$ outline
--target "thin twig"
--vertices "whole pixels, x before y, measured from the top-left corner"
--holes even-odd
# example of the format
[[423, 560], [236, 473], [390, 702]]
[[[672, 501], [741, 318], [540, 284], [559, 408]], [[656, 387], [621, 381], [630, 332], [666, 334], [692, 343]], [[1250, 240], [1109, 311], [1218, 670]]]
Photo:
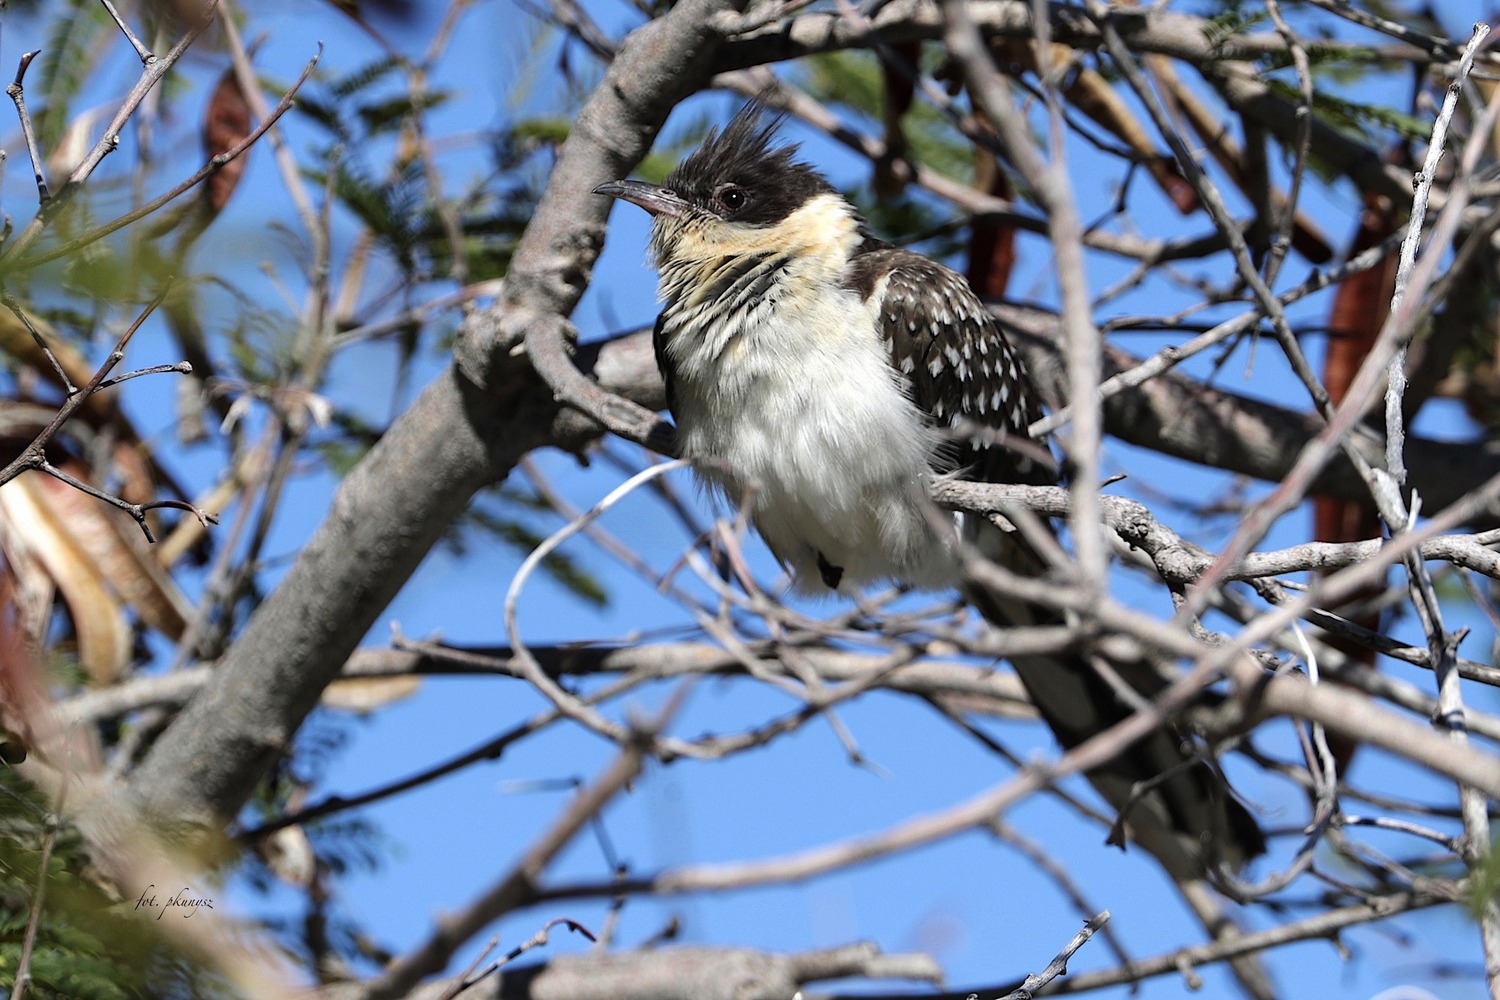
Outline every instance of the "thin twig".
[[[1250, 331], [1266, 314], [1258, 307], [1220, 323], [1184, 344], [1170, 345], [1138, 364], [1105, 380], [1096, 390], [1099, 400], [1105, 400], [1167, 372], [1204, 350]], [[1279, 296], [1277, 301], [1284, 305], [1289, 305], [1379, 264], [1398, 248], [1401, 238], [1399, 232], [1334, 268], [1313, 270], [1303, 282]], [[1049, 434], [1072, 419], [1072, 407], [1069, 403], [1029, 426], [1028, 433], [1034, 438]]]
[[129, 42], [143, 64], [148, 64], [156, 57], [140, 40], [132, 31], [116, 9], [111, 0], [101, 0], [101, 2], [121, 32]]
[[1112, 969], [1082, 974], [1055, 984], [1052, 995], [1073, 995], [1125, 984], [1138, 984], [1148, 978], [1179, 973], [1184, 968], [1198, 967], [1244, 955], [1255, 954], [1291, 943], [1321, 939], [1336, 940], [1338, 932], [1345, 928], [1386, 920], [1395, 915], [1448, 903], [1444, 896], [1413, 893], [1400, 894], [1375, 898], [1370, 902], [1328, 911], [1310, 918], [1208, 944], [1188, 947]]
[[606, 719], [584, 701], [564, 689], [543, 671], [527, 648], [520, 631], [517, 613], [518, 602], [527, 581], [542, 561], [569, 538], [578, 533], [642, 485], [659, 476], [687, 467], [688, 463], [681, 459], [650, 466], [613, 490], [589, 510], [546, 539], [527, 556], [511, 581], [504, 600], [503, 615], [506, 630], [518, 664], [526, 678], [554, 703], [562, 713], [612, 741], [623, 743], [628, 737], [628, 728]]
[[[270, 138], [273, 155], [284, 185], [295, 207], [304, 229], [312, 239], [317, 239], [320, 229], [317, 216], [300, 168], [279, 131], [272, 131]], [[224, 35], [228, 45], [237, 83], [253, 113], [264, 121], [272, 117], [260, 89], [260, 83], [240, 35], [231, 3], [224, 21]], [[319, 42], [319, 54], [323, 50]], [[319, 255], [315, 246], [315, 256]]]
[[[1084, 578], [1100, 588], [1104, 585], [1105, 559], [1102, 541], [1096, 529], [1099, 449], [1102, 434], [1102, 411], [1095, 393], [1100, 380], [1102, 338], [1092, 318], [1082, 255], [1082, 227], [1067, 179], [1054, 87], [1044, 72], [1044, 92], [1054, 93], [1049, 101], [1053, 163], [1044, 162], [1035, 146], [1029, 125], [1017, 111], [964, 0], [944, 0], [945, 43], [962, 68], [969, 94], [999, 133], [1006, 154], [1046, 210], [1058, 272], [1065, 337], [1065, 356], [1070, 398], [1074, 400], [1073, 431], [1069, 444], [1075, 511], [1072, 523], [1079, 566]], [[1034, 18], [1039, 52], [1050, 51], [1050, 35], [1045, 34], [1046, 16]]]
[[1067, 972], [1067, 964], [1073, 956], [1110, 918], [1109, 910], [1105, 910], [1086, 921], [1084, 926], [1054, 958], [1041, 973], [1028, 975], [1020, 986], [999, 1000], [1032, 1000], [1036, 993]]
[[72, 254], [97, 241], [141, 219], [148, 217], [189, 191], [245, 152], [293, 106], [295, 96], [321, 58], [322, 49], [320, 44], [318, 52], [310, 59], [297, 79], [274, 108], [262, 120], [258, 126], [233, 146], [211, 158], [193, 174], [162, 194], [114, 219], [50, 249], [14, 261], [12, 252], [0, 257], [0, 273], [29, 269]]
[[58, 380], [67, 395], [71, 397], [79, 391], [58, 359], [55, 354], [20, 303], [4, 286], [0, 284], [0, 304], [4, 304], [20, 321], [26, 328], [36, 344], [50, 363]]
[[1264, 269], [1266, 286], [1273, 289], [1281, 266], [1290, 247], [1293, 232], [1296, 226], [1296, 215], [1300, 191], [1307, 168], [1311, 148], [1314, 93], [1314, 84], [1309, 60], [1305, 47], [1283, 17], [1278, 0], [1267, 0], [1267, 11], [1277, 31], [1285, 41], [1296, 71], [1300, 100], [1296, 113], [1299, 123], [1289, 190], [1278, 211], [1280, 218], [1274, 220], [1275, 231]]
[[54, 813], [49, 813], [46, 818], [38, 865], [37, 881], [32, 896], [20, 954], [15, 972], [14, 987], [10, 995], [10, 1000], [23, 1000], [27, 987], [31, 981], [30, 966], [45, 900], [48, 881], [48, 869], [59, 825], [59, 817]]
[[184, 510], [194, 515], [200, 523], [206, 525], [219, 523], [217, 517], [204, 511], [187, 501], [173, 499], [161, 500], [140, 504], [131, 503], [118, 496], [97, 488], [75, 477], [44, 460], [35, 468], [84, 493], [130, 514], [140, 527], [148, 542], [154, 544], [156, 539], [150, 528], [146, 515], [150, 510], [166, 508]]
[[[1447, 634], [1433, 581], [1423, 560], [1410, 553], [1404, 561], [1412, 594], [1412, 602], [1428, 640], [1429, 654], [1435, 663], [1440, 711], [1434, 721], [1459, 746], [1468, 746], [1464, 704], [1456, 666], [1458, 635]], [[1447, 130], [1473, 62], [1490, 29], [1487, 24], [1477, 22], [1436, 117], [1427, 153], [1417, 179], [1410, 222], [1398, 262], [1391, 312], [1399, 311], [1415, 270], [1423, 222], [1439, 162], [1445, 153]], [[1387, 438], [1387, 472], [1377, 476], [1376, 502], [1393, 536], [1409, 529], [1418, 512], [1416, 495], [1409, 512], [1399, 492], [1406, 482], [1405, 456], [1405, 404], [1407, 339], [1397, 341], [1387, 368], [1385, 411]], [[1465, 834], [1463, 859], [1472, 870], [1484, 863], [1490, 849], [1490, 826], [1484, 799], [1473, 787], [1459, 786]], [[1487, 984], [1492, 997], [1500, 997], [1500, 905], [1487, 899], [1479, 915]], [[1486, 109], [1464, 154], [1463, 177], [1472, 176], [1478, 143], [1495, 128], [1499, 96]], [[1444, 250], [1442, 244], [1427, 247], [1426, 256], [1436, 256]]]
[[45, 461], [45, 448], [86, 400], [96, 392], [123, 358], [126, 346], [145, 320], [161, 302], [166, 293], [165, 288], [126, 329], [89, 383], [69, 396], [49, 423], [17, 457], [0, 471], [0, 485], [7, 483], [24, 471], [41, 468]]
[[32, 119], [27, 110], [24, 98], [24, 78], [27, 68], [41, 50], [33, 50], [22, 55], [14, 81], [6, 87], [6, 92], [12, 99], [16, 107], [23, 135], [33, 169], [39, 197], [39, 204], [45, 205], [51, 198], [46, 179], [41, 156], [36, 140]]
[[[508, 747], [566, 717], [556, 708], [537, 714], [478, 746], [402, 778], [384, 783], [367, 791], [351, 795], [332, 795], [243, 832], [236, 838], [245, 843], [255, 843], [280, 830], [309, 823], [325, 817], [374, 803], [430, 783], [478, 762], [499, 759]], [[650, 678], [632, 675], [625, 677], [590, 694], [585, 700], [589, 705], [606, 702], [638, 686]]]
[[441, 995], [437, 1000], [451, 1000], [465, 990], [497, 972], [505, 965], [531, 950], [548, 944], [551, 929], [561, 924], [568, 930], [581, 935], [591, 942], [597, 942], [598, 938], [583, 924], [569, 918], [555, 918], [550, 920], [531, 937], [475, 975], [473, 966]]
[[9, 270], [10, 263], [21, 258], [76, 192], [82, 188], [102, 160], [119, 145], [121, 131], [144, 99], [211, 23], [219, 0], [208, 0], [206, 6], [177, 43], [163, 56], [147, 60], [142, 73], [99, 139], [74, 170], [55, 197], [47, 201], [27, 225], [0, 254], [0, 271]]
[[[1427, 152], [1421, 170], [1417, 173], [1411, 213], [1398, 260], [1391, 306], [1392, 314], [1398, 311], [1416, 265], [1417, 251], [1438, 166], [1446, 150], [1447, 131], [1456, 108], [1458, 98], [1477, 54], [1490, 30], [1487, 24], [1477, 22], [1435, 120]], [[1408, 345], [1404, 340], [1398, 343], [1387, 368], [1388, 390], [1386, 397], [1387, 471], [1398, 486], [1405, 483], [1403, 395], [1406, 382], [1405, 363]]]
[[1332, 402], [1304, 354], [1279, 301], [1257, 269], [1243, 235], [1231, 216], [1219, 190], [1193, 156], [1180, 133], [1172, 127], [1170, 119], [1123, 40], [1103, 4], [1096, 0], [1088, 0], [1088, 8], [1098, 21], [1108, 51], [1115, 65], [1145, 108], [1172, 151], [1182, 174], [1197, 193], [1203, 206], [1227, 240], [1237, 272], [1263, 311], [1296, 376], [1306, 389], [1319, 412], [1327, 417], [1333, 413]]
[[534, 842], [514, 868], [502, 876], [461, 911], [442, 920], [431, 936], [410, 952], [391, 963], [381, 975], [364, 986], [360, 1000], [393, 1000], [404, 995], [424, 977], [444, 967], [457, 947], [500, 916], [529, 901], [542, 874], [573, 836], [641, 773], [647, 749], [674, 713], [678, 702], [671, 698], [662, 714], [647, 727], [632, 730], [615, 759], [591, 786], [582, 790], [551, 826]]

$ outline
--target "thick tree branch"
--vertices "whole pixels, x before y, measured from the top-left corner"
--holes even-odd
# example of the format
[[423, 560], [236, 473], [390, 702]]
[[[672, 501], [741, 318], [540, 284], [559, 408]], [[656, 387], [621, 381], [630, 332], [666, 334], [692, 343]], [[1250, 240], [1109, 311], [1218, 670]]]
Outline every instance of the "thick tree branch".
[[[564, 444], [589, 425], [559, 414], [558, 402], [526, 361], [509, 350], [530, 321], [571, 311], [599, 248], [608, 203], [585, 195], [595, 184], [616, 178], [644, 152], [670, 106], [699, 79], [689, 69], [707, 58], [708, 20], [725, 9], [723, 0], [690, 0], [633, 35], [597, 90], [617, 119], [587, 108], [559, 160], [554, 179], [514, 255], [507, 300], [465, 324], [455, 367], [430, 385], [340, 486], [329, 514], [276, 590], [257, 611], [206, 687], [156, 743], [133, 777], [132, 788], [140, 803], [165, 821], [216, 827], [238, 810], [266, 770], [287, 750], [298, 727], [370, 626], [478, 488], [502, 480], [527, 451], [545, 444]], [[621, 106], [621, 93], [632, 94], [632, 104]]]
[[[1175, 372], [1166, 372], [1130, 390], [1113, 395], [1104, 403], [1106, 431], [1121, 440], [1182, 459], [1271, 482], [1279, 482], [1289, 472], [1298, 454], [1323, 427], [1313, 416], [1207, 386]], [[1411, 481], [1422, 483], [1423, 506], [1427, 514], [1445, 508], [1500, 472], [1500, 458], [1467, 443], [1412, 440], [1409, 461]], [[1045, 311], [1007, 304], [991, 307], [1026, 358], [1033, 380], [1052, 403], [1064, 399], [1065, 377], [1058, 349], [1057, 316]], [[1361, 501], [1369, 496], [1368, 486], [1349, 462], [1337, 456], [1313, 479], [1311, 492]], [[1376, 432], [1360, 427], [1353, 432], [1352, 442], [1373, 466], [1384, 462], [1384, 441]], [[1106, 345], [1104, 377], [1135, 367], [1142, 361], [1125, 351]]]
[[[718, 69], [743, 68], [833, 51], [868, 47], [873, 39], [885, 44], [942, 39], [945, 23], [939, 7], [916, 0], [893, 0], [872, 17], [870, 29], [833, 12], [811, 12], [747, 33], [726, 44], [721, 51]], [[1110, 17], [1125, 44], [1134, 52], [1160, 54], [1196, 65], [1290, 54], [1285, 39], [1275, 32], [1226, 35], [1202, 18], [1157, 8], [1117, 8]], [[977, 0], [968, 5], [970, 16], [983, 35], [1030, 42], [1034, 39], [1033, 4], [1024, 0]], [[1103, 32], [1082, 8], [1071, 4], [1047, 3], [1051, 40], [1078, 48], [1093, 49], [1103, 45]], [[1385, 57], [1421, 64], [1434, 60], [1432, 48], [1400, 43], [1378, 50]], [[1350, 60], [1366, 61], [1370, 56], [1371, 46], [1324, 41], [1330, 55], [1343, 51]], [[1458, 58], [1458, 47], [1449, 45], [1438, 57]]]
[[[1181, 459], [1270, 482], [1278, 482], [1291, 467], [1294, 458], [1322, 426], [1311, 415], [1208, 386], [1185, 375], [1167, 370], [1144, 383], [1112, 395], [1104, 404], [1106, 433], [1123, 441]], [[1412, 481], [1422, 483], [1423, 508], [1428, 514], [1447, 507], [1500, 472], [1500, 457], [1471, 444], [1410, 437], [1408, 464]], [[1002, 302], [991, 307], [1026, 360], [1031, 376], [1048, 400], [1054, 403], [1066, 399], [1066, 377], [1059, 349], [1058, 316], [1047, 311]], [[606, 375], [628, 397], [649, 410], [664, 407], [663, 388], [651, 353], [649, 331], [640, 331], [609, 341]], [[1314, 480], [1313, 492], [1345, 499], [1368, 499], [1368, 487], [1349, 463], [1336, 459]], [[1143, 360], [1117, 347], [1105, 345], [1105, 378], [1140, 366]], [[1383, 461], [1384, 442], [1377, 433], [1361, 428], [1355, 435], [1358, 446], [1374, 464]], [[577, 435], [598, 434], [600, 424], [574, 411], [567, 411], [568, 445], [578, 441]]]
[[[745, 997], [793, 997], [805, 983], [846, 978], [941, 981], [941, 970], [926, 954], [883, 954], [875, 944], [865, 942], [801, 953], [775, 953], [733, 948], [690, 947], [564, 956], [547, 962], [513, 968], [470, 987], [460, 994], [461, 1000], [540, 1000], [545, 997], [573, 1000], [740, 1000]], [[407, 995], [408, 1000], [439, 1000], [453, 983], [447, 979], [426, 984]], [[324, 991], [325, 1000], [349, 1000], [354, 988], [340, 986]]]
[[512, 869], [491, 884], [463, 910], [440, 920], [429, 937], [411, 952], [391, 963], [380, 976], [368, 983], [358, 994], [359, 1000], [398, 1000], [426, 976], [444, 970], [458, 948], [499, 916], [515, 908], [516, 900], [527, 897], [552, 861], [585, 824], [597, 816], [613, 798], [641, 773], [644, 749], [653, 734], [642, 732], [636, 742], [626, 747], [591, 785], [579, 792], [549, 828], [534, 843]]
[[576, 121], [539, 205], [517, 248], [500, 303], [465, 322], [453, 368], [431, 384], [342, 483], [328, 516], [277, 589], [257, 611], [204, 690], [156, 742], [131, 781], [139, 802], [163, 821], [216, 827], [237, 812], [263, 774], [288, 747], [298, 727], [364, 634], [478, 488], [503, 479], [527, 450], [563, 442], [587, 426], [560, 415], [559, 397], [514, 348], [534, 327], [550, 330], [553, 384], [587, 381], [556, 360], [563, 320], [581, 295], [602, 240], [609, 202], [590, 194], [594, 185], [620, 177], [642, 157], [671, 107], [709, 75], [714, 46], [734, 9], [732, 0], [689, 0], [631, 35]]
[[[1308, 129], [1309, 150], [1366, 190], [1383, 192], [1401, 200], [1410, 193], [1410, 175], [1382, 161], [1379, 151], [1351, 138], [1318, 119], [1306, 126], [1296, 104], [1274, 93], [1249, 61], [1265, 56], [1291, 56], [1287, 41], [1277, 33], [1233, 34], [1228, 36], [1204, 19], [1156, 8], [1113, 8], [1107, 22], [1131, 52], [1163, 55], [1196, 66], [1215, 84], [1235, 111], [1265, 126], [1287, 146], [1295, 148], [1302, 129]], [[738, 69], [871, 44], [872, 31], [835, 13], [809, 13], [747, 34], [724, 46], [719, 69]], [[873, 38], [885, 44], [941, 39], [944, 26], [940, 8], [914, 0], [897, 0], [882, 7], [872, 19]], [[965, 5], [981, 34], [1029, 43], [1036, 37], [1032, 4], [1023, 0], [979, 0]], [[1052, 40], [1081, 49], [1097, 49], [1105, 43], [1102, 27], [1078, 6], [1049, 2], [1046, 28]], [[1428, 39], [1425, 45], [1392, 44], [1379, 49], [1379, 55], [1419, 65], [1458, 55], [1458, 48], [1440, 39]], [[1369, 62], [1371, 46], [1320, 41], [1320, 53], [1343, 53], [1352, 64]]]

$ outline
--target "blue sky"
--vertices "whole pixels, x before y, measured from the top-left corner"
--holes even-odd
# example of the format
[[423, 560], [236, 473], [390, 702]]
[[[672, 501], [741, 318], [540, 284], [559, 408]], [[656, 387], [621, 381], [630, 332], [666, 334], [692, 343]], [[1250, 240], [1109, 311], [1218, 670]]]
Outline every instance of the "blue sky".
[[[942, 810], [1006, 779], [1010, 769], [913, 700], [877, 692], [838, 713], [878, 772], [853, 766], [829, 725], [819, 720], [761, 750], [722, 762], [656, 765], [604, 815], [610, 840], [635, 873], [691, 863], [767, 858], [887, 828], [920, 813]], [[973, 833], [813, 882], [727, 894], [629, 903], [620, 916], [617, 945], [628, 948], [679, 916], [685, 942], [792, 951], [871, 938], [887, 951], [930, 950], [958, 988], [998, 983], [1044, 965], [1082, 920], [1054, 885], [1007, 845]], [[575, 728], [559, 726], [515, 746], [502, 758], [364, 810], [389, 850], [379, 870], [343, 879], [336, 903], [397, 953], [423, 939], [439, 912], [455, 910], [506, 868], [556, 815], [566, 791], [518, 791], [519, 784], [593, 777], [613, 748]], [[311, 724], [346, 729], [349, 744], [334, 758], [316, 793], [354, 793], [460, 752], [546, 706], [519, 681], [438, 679], [375, 718], [321, 717]], [[1433, 961], [1478, 964], [1477, 931], [1450, 908], [1404, 918], [1398, 926], [1348, 931], [1349, 963], [1327, 941], [1300, 944], [1271, 953], [1269, 963], [1289, 994], [1356, 1000], [1407, 983], [1444, 998], [1475, 995], [1475, 978], [1435, 983], [1428, 973]], [[506, 0], [485, 0], [469, 10], [436, 83], [456, 90], [452, 109], [434, 115], [434, 134], [455, 136], [563, 105], [547, 50], [556, 43]], [[1046, 797], [1037, 796], [1004, 817], [1065, 864], [1136, 958], [1202, 939], [1155, 865], [1138, 852], [1121, 853]], [[406, 635], [472, 643], [502, 643], [501, 603], [520, 556], [475, 537], [466, 556], [435, 550], [372, 631], [367, 643], [384, 645], [395, 622]], [[530, 642], [625, 640], [639, 631], [691, 624], [681, 611], [585, 541], [567, 549], [603, 580], [613, 599], [602, 612], [586, 607], [544, 577], [532, 580], [521, 605], [522, 630]], [[645, 215], [617, 207], [593, 285], [573, 317], [586, 340], [649, 323], [654, 315], [654, 277], [644, 263]], [[291, 216], [266, 148], [252, 155], [244, 186], [208, 238], [216, 255], [238, 254], [247, 287], [263, 257], [290, 280], [285, 243], [266, 223]], [[710, 681], [695, 688], [677, 727], [682, 735], [742, 728], [792, 706], [787, 697], [752, 682]], [[1227, 478], [1111, 442], [1105, 468], [1131, 474], [1118, 490], [1131, 496], [1141, 484], [1203, 499], [1226, 488]], [[384, 418], [394, 387], [394, 348], [376, 343], [341, 354], [325, 391], [337, 401], [365, 400], [372, 418]], [[254, 23], [266, 36], [257, 60], [272, 78], [289, 80], [314, 48], [305, 5], [263, 4]], [[604, 517], [603, 524], [664, 568], [690, 540], [650, 499], [635, 496]], [[321, 519], [334, 483], [315, 472], [294, 481], [268, 553], [292, 556]], [[1220, 385], [1305, 408], [1272, 344], [1262, 343], [1249, 379], [1243, 350], [1224, 367]], [[604, 462], [584, 470], [569, 456], [549, 453], [537, 463], [576, 504], [587, 507], [623, 478]], [[347, 71], [377, 55], [361, 32], [319, 8], [316, 26], [329, 71]], [[1447, 803], [1453, 791], [1374, 753], [1356, 763], [1357, 781]], [[606, 905], [571, 902], [534, 908], [500, 922], [502, 948], [515, 945], [551, 917], [567, 916], [598, 930]], [[1231, 773], [1271, 827], [1297, 821], [1302, 812], [1289, 790], [1231, 762]], [[170, 454], [171, 392], [142, 380], [126, 397], [132, 412]], [[1103, 179], [1078, 191], [1084, 218], [1094, 218], [1112, 199], [1116, 167], [1074, 146], [1074, 176]], [[1306, 201], [1335, 241], [1344, 240], [1356, 201], [1349, 188], [1313, 185]], [[867, 168], [827, 140], [799, 133], [807, 155], [844, 187], [867, 184]], [[1054, 294], [1045, 244], [1027, 238], [1015, 288], [1044, 301]], [[583, 834], [550, 873], [559, 881], [607, 875], [600, 844]], [[1023, 754], [1051, 756], [1056, 748], [1041, 725], [984, 723], [983, 727]], [[13, 150], [4, 190], [7, 211], [24, 219], [35, 191]], [[1461, 437], [1471, 430], [1456, 406], [1429, 407], [1418, 430], [1436, 437]], [[138, 365], [173, 359], [169, 338], [149, 326], [131, 349]], [[707, 94], [679, 110], [668, 131], [696, 115], [728, 116], [736, 100]], [[263, 898], [233, 886], [228, 892], [245, 910], [298, 912], [289, 892]], [[588, 8], [612, 31], [640, 19], [622, 2], [591, 0]], [[446, 162], [453, 184], [482, 167], [481, 151], [460, 146]], [[1304, 540], [1308, 517], [1299, 511], [1281, 521], [1266, 546]], [[170, 459], [191, 483], [206, 484], [215, 468], [190, 452]], [[1162, 596], [1121, 575], [1118, 596], [1157, 609]], [[1124, 264], [1093, 256], [1090, 283], [1100, 289], [1124, 272]], [[1222, 544], [1232, 524], [1178, 525], [1206, 545]], [[1076, 972], [1114, 964], [1098, 939], [1072, 963]], [[1152, 1000], [1190, 995], [1182, 981], [1163, 977], [1144, 990]], [[1476, 619], [1465, 655], [1487, 660], [1491, 630]], [[1149, 290], [1111, 305], [1117, 312], [1162, 311]], [[32, 47], [18, 24], [4, 35], [0, 60]], [[407, 399], [445, 362], [432, 353], [420, 362]], [[205, 55], [189, 64], [195, 79], [212, 80], [223, 64]], [[1228, 977], [1208, 968], [1203, 996], [1226, 995]], [[654, 687], [625, 701], [648, 712], [667, 689]], [[1166, 341], [1138, 334], [1121, 343], [1146, 355]], [[1137, 214], [1171, 233], [1183, 228], [1167, 211]], [[1229, 265], [1218, 257], [1182, 269], [1222, 277]], [[547, 954], [581, 951], [587, 943], [559, 934]], [[770, 558], [752, 542], [751, 559], [770, 576]], [[1299, 280], [1307, 265], [1294, 257], [1283, 284]], [[1252, 926], [1271, 926], [1281, 917], [1251, 910]], [[293, 142], [308, 140], [307, 125], [288, 119]], [[1295, 314], [1300, 320], [1321, 315], [1326, 297]], [[1289, 753], [1286, 726], [1266, 745]], [[413, 29], [414, 51], [426, 44], [429, 23]], [[1426, 689], [1431, 680], [1413, 670], [1403, 675]], [[1093, 800], [1091, 790], [1075, 779], [1070, 789]], [[122, 60], [120, 78], [128, 84], [135, 71]], [[339, 228], [341, 253], [353, 229]], [[481, 942], [457, 958], [465, 965]]]

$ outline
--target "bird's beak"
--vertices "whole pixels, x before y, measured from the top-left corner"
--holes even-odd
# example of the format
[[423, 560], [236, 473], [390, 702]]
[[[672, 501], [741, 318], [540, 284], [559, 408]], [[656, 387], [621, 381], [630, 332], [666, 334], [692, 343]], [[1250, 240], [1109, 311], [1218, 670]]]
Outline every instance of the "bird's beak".
[[639, 206], [653, 216], [681, 217], [690, 208], [688, 203], [674, 192], [654, 184], [633, 180], [623, 180], [598, 185], [592, 193], [618, 198]]

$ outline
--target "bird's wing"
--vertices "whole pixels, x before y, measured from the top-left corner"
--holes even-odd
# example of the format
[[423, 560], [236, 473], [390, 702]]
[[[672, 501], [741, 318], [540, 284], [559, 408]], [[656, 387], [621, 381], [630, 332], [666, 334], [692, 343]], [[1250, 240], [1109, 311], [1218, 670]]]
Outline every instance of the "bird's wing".
[[665, 393], [668, 411], [677, 419], [678, 413], [676, 394], [676, 376], [675, 367], [667, 350], [667, 336], [665, 330], [666, 313], [660, 313], [657, 318], [653, 327], [652, 346], [658, 369], [662, 374], [665, 385]]
[[1047, 447], [1031, 440], [1026, 428], [1043, 415], [1020, 358], [961, 275], [921, 255], [894, 247], [880, 246], [851, 260], [847, 282], [878, 301], [878, 325], [892, 352], [892, 363], [905, 376], [914, 402], [943, 430], [956, 430], [958, 441], [945, 454], [946, 464], [976, 481], [1046, 485], [1058, 482], [1058, 470]]
[[[852, 260], [848, 285], [872, 297], [895, 367], [905, 376], [913, 399], [940, 427], [955, 427], [967, 438], [952, 461], [963, 477], [974, 481], [1049, 485], [1060, 479], [1047, 446], [1031, 440], [1026, 429], [1041, 416], [1040, 402], [1019, 356], [961, 274], [918, 254], [882, 245]], [[1220, 773], [1190, 752], [1174, 730], [1165, 727], [1140, 740], [1116, 758], [1087, 774], [1094, 786], [1125, 816], [1128, 833], [1182, 880], [1202, 874], [1205, 862], [1223, 860], [1238, 863], [1264, 852], [1264, 839], [1249, 812], [1232, 797]], [[1038, 710], [1063, 746], [1071, 748], [1135, 712], [1083, 653], [1016, 657], [1012, 662]], [[1041, 576], [1048, 570], [1044, 561], [1018, 532], [1003, 532], [983, 521], [965, 531], [987, 557], [1022, 575]], [[1057, 611], [1004, 596], [971, 592], [968, 596], [986, 618], [999, 627], [1062, 623]], [[1111, 663], [1113, 670], [1147, 700], [1163, 687], [1160, 677], [1145, 663]], [[1143, 783], [1152, 783], [1148, 794], [1134, 794]]]

